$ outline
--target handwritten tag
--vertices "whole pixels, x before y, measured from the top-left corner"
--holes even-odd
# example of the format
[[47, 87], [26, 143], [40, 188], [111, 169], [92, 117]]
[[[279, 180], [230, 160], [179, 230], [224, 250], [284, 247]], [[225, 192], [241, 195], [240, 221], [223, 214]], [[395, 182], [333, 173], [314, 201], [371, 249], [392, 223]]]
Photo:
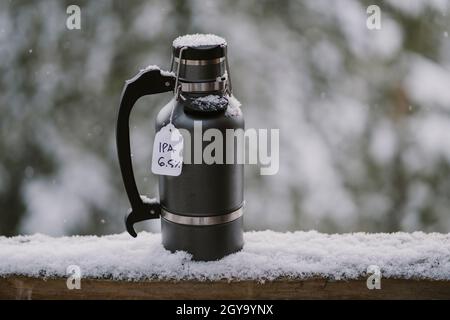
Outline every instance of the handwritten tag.
[[182, 170], [183, 158], [182, 152], [183, 150], [183, 137], [177, 128], [172, 124], [170, 123], [163, 127], [156, 133], [154, 142], [152, 160], [152, 165], [151, 169], [154, 174], [172, 176], [179, 176]]

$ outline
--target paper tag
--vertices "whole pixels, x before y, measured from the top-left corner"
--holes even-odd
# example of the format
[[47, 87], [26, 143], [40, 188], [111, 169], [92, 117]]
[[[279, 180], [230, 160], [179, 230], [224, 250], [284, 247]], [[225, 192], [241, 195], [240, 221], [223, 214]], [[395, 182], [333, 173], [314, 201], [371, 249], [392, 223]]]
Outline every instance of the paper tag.
[[154, 174], [173, 176], [179, 176], [181, 173], [183, 161], [183, 137], [177, 128], [172, 124], [170, 123], [163, 127], [156, 133], [154, 142], [152, 160], [152, 165], [151, 169]]

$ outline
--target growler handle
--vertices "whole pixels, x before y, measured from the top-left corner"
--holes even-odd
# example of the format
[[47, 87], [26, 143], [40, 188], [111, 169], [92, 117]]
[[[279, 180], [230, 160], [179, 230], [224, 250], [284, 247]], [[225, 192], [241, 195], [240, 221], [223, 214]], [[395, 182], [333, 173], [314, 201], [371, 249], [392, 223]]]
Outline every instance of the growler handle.
[[131, 209], [125, 218], [126, 229], [131, 236], [136, 237], [137, 235], [134, 229], [134, 224], [141, 221], [159, 218], [161, 210], [160, 205], [157, 200], [149, 201], [143, 201], [137, 188], [132, 165], [129, 128], [129, 120], [132, 108], [140, 97], [147, 95], [157, 94], [174, 90], [176, 79], [174, 75], [170, 73], [162, 71], [158, 68], [153, 67], [142, 70], [134, 77], [126, 82], [122, 93], [117, 121], [116, 136], [117, 149], [121, 173], [126, 192], [131, 205]]

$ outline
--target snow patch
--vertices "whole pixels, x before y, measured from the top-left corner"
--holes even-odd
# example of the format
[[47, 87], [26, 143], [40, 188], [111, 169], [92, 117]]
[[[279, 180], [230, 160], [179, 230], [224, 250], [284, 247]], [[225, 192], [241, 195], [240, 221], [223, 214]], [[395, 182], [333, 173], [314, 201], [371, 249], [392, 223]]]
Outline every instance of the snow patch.
[[336, 279], [356, 279], [366, 276], [367, 266], [376, 265], [380, 267], [383, 278], [394, 278], [441, 279], [450, 280], [450, 234], [426, 234], [422, 232], [409, 233], [375, 234], [358, 233], [350, 234], [322, 234], [315, 231], [306, 232], [282, 233], [270, 231], [245, 233], [245, 245], [243, 250], [214, 262], [192, 262], [190, 255], [184, 252], [171, 253], [162, 247], [160, 234], [141, 232], [135, 240], [125, 233], [101, 237], [93, 236], [80, 236], [56, 238], [40, 234], [10, 238], [0, 237], [0, 276], [21, 275], [36, 277], [66, 277], [66, 268], [70, 265], [78, 265], [81, 269], [83, 277], [100, 278], [109, 278], [121, 280], [157, 279], [176, 279], [216, 280], [223, 279], [256, 280], [270, 280], [282, 277], [304, 278], [321, 277]]
[[161, 70], [159, 66], [155, 65], [150, 65], [141, 70], [141, 72], [146, 71], [159, 70], [162, 76], [175, 76], [175, 74], [176, 73], [172, 72]]
[[206, 111], [223, 111], [228, 105], [228, 101], [227, 97], [218, 95], [208, 95], [206, 96], [198, 97], [192, 100], [191, 104], [197, 109], [199, 110]]
[[225, 116], [230, 117], [237, 117], [242, 115], [241, 106], [242, 105], [238, 99], [236, 99], [234, 95], [230, 95], [232, 96], [228, 97], [229, 104], [227, 109], [225, 113]]
[[158, 200], [155, 198], [150, 198], [144, 195], [140, 195], [140, 197], [143, 203], [146, 204], [153, 204]]
[[212, 34], [190, 34], [178, 37], [173, 41], [173, 47], [177, 48], [184, 47], [194, 47], [205, 46], [224, 45], [228, 45], [225, 39], [216, 35]]

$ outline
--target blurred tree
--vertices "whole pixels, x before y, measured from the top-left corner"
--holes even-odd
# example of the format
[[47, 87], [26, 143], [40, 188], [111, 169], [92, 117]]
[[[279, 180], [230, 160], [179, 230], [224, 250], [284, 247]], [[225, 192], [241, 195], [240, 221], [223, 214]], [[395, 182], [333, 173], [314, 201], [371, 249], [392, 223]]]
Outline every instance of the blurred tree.
[[[248, 126], [281, 128], [281, 172], [273, 177], [260, 177], [257, 169], [249, 167], [246, 174], [247, 228], [296, 229], [316, 229], [329, 232], [418, 230], [450, 231], [449, 145], [444, 139], [450, 132], [449, 97], [442, 88], [449, 84], [450, 57], [448, 3], [419, 1], [406, 5], [396, 1], [379, 2], [382, 12], [382, 30], [372, 32], [365, 27], [366, 9], [370, 1], [343, 0], [338, 2], [324, 1], [252, 1], [134, 1], [104, 0], [92, 1], [20, 0], [0, 2], [0, 234], [9, 235], [26, 232], [43, 232], [53, 234], [99, 234], [123, 231], [122, 216], [128, 207], [117, 164], [114, 133], [118, 100], [125, 80], [132, 77], [141, 67], [149, 64], [170, 65], [170, 42], [180, 34], [200, 32], [220, 34], [228, 39], [234, 84], [237, 96], [243, 101]], [[143, 99], [136, 106], [132, 118], [133, 159], [140, 191], [154, 195], [157, 179], [148, 171], [153, 133], [153, 120], [159, 108], [171, 97], [167, 94]], [[82, 30], [66, 30], [66, 6], [76, 3], [82, 8]]]

